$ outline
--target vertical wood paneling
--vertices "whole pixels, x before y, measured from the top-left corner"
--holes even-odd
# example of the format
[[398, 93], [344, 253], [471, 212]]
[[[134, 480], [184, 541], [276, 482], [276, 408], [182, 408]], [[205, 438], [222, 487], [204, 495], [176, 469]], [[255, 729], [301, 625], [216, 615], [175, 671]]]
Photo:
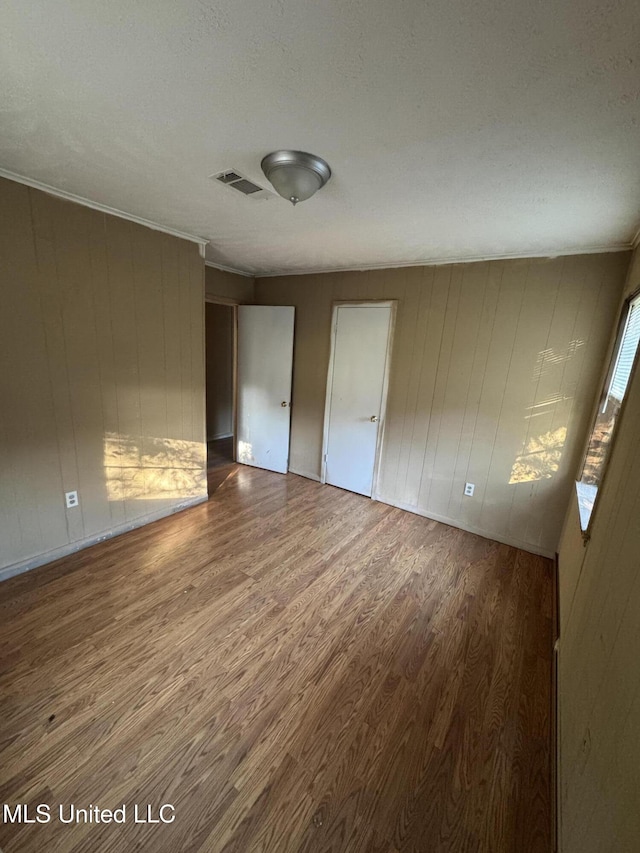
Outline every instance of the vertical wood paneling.
[[204, 273], [205, 281], [205, 295], [212, 299], [220, 298], [236, 304], [251, 304], [254, 300], [255, 279], [225, 271], [206, 265]]
[[175, 318], [179, 317], [180, 295], [179, 288], [174, 285], [178, 280], [179, 244], [165, 235], [163, 239], [162, 255], [163, 259], [163, 294], [165, 341], [165, 383], [167, 403], [167, 435], [172, 436], [181, 435], [183, 426], [182, 415], [181, 365], [181, 336], [174, 331]]
[[[113, 298], [109, 277], [109, 262], [106, 237], [106, 221], [101, 217], [92, 217], [91, 240], [91, 249], [94, 311], [95, 315], [104, 431], [103, 446], [107, 436], [120, 436], [120, 429], [116, 375], [116, 355], [115, 351]], [[108, 504], [112, 527], [116, 528], [125, 522], [124, 502], [115, 495], [112, 490], [108, 497]], [[114, 472], [105, 468], [104, 475], [107, 479], [107, 491], [110, 487], [110, 477]]]
[[[17, 469], [18, 477], [25, 468], [30, 482], [34, 482], [33, 471], [42, 471], [42, 481], [36, 476], [38, 524], [44, 548], [56, 548], [66, 540], [67, 527], [61, 514], [50, 514], [46, 510], [50, 504], [60, 500], [61, 486], [61, 471], [56, 452], [57, 446], [55, 431], [51, 430], [50, 425], [54, 418], [54, 403], [51, 386], [47, 374], [41, 368], [42, 362], [47, 356], [47, 345], [46, 328], [42, 318], [42, 279], [39, 275], [38, 263], [33, 240], [29, 240], [29, 233], [33, 220], [33, 209], [29, 203], [30, 222], [24, 223], [26, 227], [21, 237], [34, 255], [35, 271], [33, 278], [31, 265], [27, 262], [28, 280], [24, 282], [25, 288], [32, 290], [33, 300], [30, 306], [31, 334], [25, 338], [22, 346], [27, 345], [29, 352], [21, 355], [21, 364], [26, 365], [31, 358], [33, 369], [25, 380], [28, 386], [36, 390], [37, 398], [32, 404], [27, 418], [29, 433], [26, 445], [28, 456]], [[11, 249], [7, 253], [11, 258]]]
[[[389, 380], [388, 399], [385, 428], [385, 454], [381, 467], [381, 481], [379, 492], [395, 496], [403, 442], [407, 403], [411, 374], [410, 365], [414, 350], [420, 295], [416, 280], [419, 269], [398, 271], [398, 291], [394, 291], [394, 298], [398, 299], [396, 318], [396, 331], [403, 330], [402, 334], [394, 338], [394, 353], [398, 354], [397, 358], [392, 358]], [[404, 369], [398, 370], [400, 365], [404, 365]]]
[[[521, 382], [523, 393], [516, 421], [513, 425], [514, 445], [517, 451], [513, 458], [507, 481], [511, 494], [511, 507], [506, 531], [509, 536], [528, 531], [535, 506], [537, 486], [544, 478], [552, 479], [556, 471], [552, 438], [548, 435], [551, 419], [558, 403], [544, 405], [551, 393], [556, 366], [557, 351], [569, 346], [570, 333], [575, 321], [575, 308], [569, 303], [565, 304], [561, 296], [571, 289], [562, 277], [567, 260], [563, 258], [550, 270], [540, 263], [532, 264], [527, 279], [527, 287], [516, 338], [518, 350], [512, 363], [514, 379]], [[562, 327], [562, 341], [554, 339], [554, 323]], [[539, 334], [542, 328], [546, 334]], [[521, 444], [514, 443], [521, 438]]]
[[[577, 511], [571, 502], [559, 551], [561, 627], [559, 664], [561, 807], [561, 850], [565, 853], [614, 853], [636, 850], [640, 833], [640, 812], [637, 799], [640, 783], [640, 671], [637, 664], [640, 657], [640, 561], [640, 371], [636, 371], [631, 381], [594, 519], [590, 540], [585, 549], [581, 541]], [[640, 264], [631, 268], [626, 291], [631, 292], [640, 286]]]
[[[330, 300], [323, 298], [322, 288], [317, 286], [317, 279], [314, 275], [309, 282], [309, 289], [305, 301], [307, 308], [301, 315], [296, 310], [294, 334], [294, 357], [292, 403], [292, 412], [296, 410], [296, 435], [290, 446], [290, 469], [302, 475], [319, 478], [320, 474], [325, 393], [329, 356], [329, 336], [323, 333], [330, 328], [331, 312]], [[286, 286], [279, 296], [279, 304], [290, 304]]]
[[[398, 299], [398, 309], [379, 485], [379, 499], [536, 551], [552, 554], [557, 545], [562, 516], [570, 492], [610, 331], [630, 256], [622, 253], [552, 259], [530, 259], [438, 267], [257, 279], [256, 302], [264, 304], [289, 304], [297, 306], [291, 446], [291, 470], [313, 477], [319, 477], [332, 301], [349, 299]], [[462, 497], [465, 481], [476, 483], [475, 498]]]
[[188, 244], [182, 243], [181, 250], [189, 260], [189, 291], [191, 299], [191, 313], [192, 355], [191, 364], [190, 395], [192, 410], [192, 427], [191, 440], [194, 451], [190, 464], [199, 469], [201, 487], [206, 493], [206, 448], [202, 440], [206, 433], [206, 397], [204, 393], [194, 393], [194, 388], [205, 389], [205, 345], [204, 300], [204, 269], [199, 253], [190, 251]]
[[115, 438], [118, 457], [110, 459], [110, 468], [117, 460], [122, 462], [118, 469], [107, 472], [121, 487], [119, 493], [126, 521], [135, 519], [138, 513], [137, 500], [130, 498], [140, 486], [140, 473], [137, 465], [124, 455], [136, 459], [139, 451], [135, 438], [142, 435], [139, 370], [135, 318], [135, 296], [131, 233], [127, 223], [116, 219], [107, 221], [109, 284], [112, 295], [114, 349], [115, 353], [116, 383], [120, 432]]
[[[547, 444], [553, 446], [551, 467], [556, 469], [558, 476], [569, 478], [577, 469], [577, 443], [572, 453], [562, 437], [562, 431], [584, 433], [586, 427], [582, 421], [577, 426], [573, 417], [575, 397], [578, 392], [578, 381], [584, 365], [584, 341], [589, 332], [582, 327], [585, 314], [593, 320], [594, 305], [600, 291], [600, 279], [590, 286], [585, 282], [585, 273], [589, 271], [580, 258], [566, 258], [563, 267], [562, 286], [559, 290], [545, 367], [540, 378], [536, 400], [530, 416], [530, 421], [539, 445], [546, 443], [540, 437], [547, 436]], [[526, 533], [532, 537], [542, 528], [556, 529], [559, 535], [563, 508], [554, 500], [553, 477], [539, 479], [534, 483], [535, 512], [530, 514]], [[595, 377], [589, 377], [590, 385], [594, 385]]]
[[464, 422], [468, 415], [473, 416], [474, 406], [470, 402], [471, 381], [473, 377], [473, 365], [483, 309], [486, 274], [486, 266], [468, 265], [458, 267], [460, 274], [460, 292], [443, 404], [443, 416], [436, 449], [436, 463], [434, 467], [434, 481], [430, 497], [430, 505], [435, 513], [449, 517], [453, 489], [459, 486], [460, 493], [464, 484], [456, 479], [456, 469], [460, 463], [466, 468], [466, 446], [462, 444]]
[[[431, 497], [434, 487], [438, 488], [437, 482], [438, 472], [447, 476], [445, 468], [447, 464], [453, 464], [453, 460], [444, 460], [438, 457], [438, 445], [440, 440], [442, 423], [458, 313], [460, 297], [461, 270], [452, 267], [444, 267], [435, 271], [435, 286], [446, 290], [446, 302], [445, 313], [442, 320], [443, 330], [438, 354], [435, 385], [423, 458], [421, 468], [421, 481], [418, 502], [418, 508], [431, 505]], [[398, 369], [402, 369], [402, 365], [398, 365]]]
[[180, 392], [182, 419], [181, 428], [181, 434], [190, 441], [193, 429], [193, 412], [191, 404], [190, 383], [192, 364], [192, 342], [191, 303], [189, 291], [189, 269], [188, 260], [180, 251], [178, 260], [179, 302], [179, 311], [180, 323], [179, 327], [180, 349]]
[[[78, 469], [67, 368], [67, 361], [63, 321], [63, 311], [58, 288], [58, 268], [51, 197], [38, 193], [28, 193], [31, 206], [34, 247], [38, 271], [38, 282], [41, 295], [40, 306], [40, 316], [45, 330], [46, 342], [46, 357], [40, 364], [48, 366], [43, 372], [48, 378], [53, 406], [53, 418], [49, 423], [51, 437], [56, 439], [49, 456], [57, 459], [60, 472], [60, 495], [51, 495], [48, 505], [47, 515], [57, 520], [64, 529], [64, 542], [80, 540], [85, 536], [82, 512], [70, 513], [65, 510], [63, 493], [78, 488]], [[20, 260], [14, 256], [9, 255], [12, 267], [16, 270], [20, 268]], [[20, 398], [19, 407], [36, 401], [31, 393], [24, 402]], [[49, 549], [47, 543], [43, 543], [37, 554]], [[24, 548], [19, 555], [32, 553], [29, 548]], [[11, 201], [3, 200], [3, 205], [11, 206]], [[3, 193], [6, 185], [0, 184]]]
[[70, 401], [73, 436], [77, 466], [78, 478], [75, 487], [82, 497], [79, 509], [83, 522], [82, 537], [94, 536], [104, 530], [105, 519], [110, 518], [104, 471], [104, 425], [95, 314], [92, 293], [94, 285], [91, 266], [90, 222], [96, 212], [71, 204], [61, 217], [56, 209], [55, 199], [51, 198], [49, 210], [54, 226], [57, 266], [57, 290], [61, 305], [62, 327], [66, 360], [66, 379]]
[[490, 486], [489, 475], [491, 464], [497, 445], [498, 432], [506, 405], [510, 406], [510, 400], [506, 397], [507, 383], [517, 332], [517, 320], [519, 316], [526, 282], [522, 262], [511, 261], [491, 264], [490, 274], [499, 277], [499, 292], [495, 318], [483, 382], [468, 470], [467, 481], [475, 483], [478, 490], [477, 499], [467, 500], [461, 505], [468, 524], [476, 529], [481, 527], [483, 513], [495, 498]]
[[[0, 347], [2, 370], [2, 417], [4, 422], [2, 456], [3, 466], [0, 484], [3, 494], [1, 505], [7, 509], [6, 521], [0, 526], [0, 549], [6, 548], [10, 558], [23, 550], [42, 548], [48, 525], [41, 522], [36, 465], [43, 452], [30, 450], [32, 441], [35, 446], [45, 429], [37, 408], [37, 398], [42, 396], [44, 414], [51, 414], [51, 391], [47, 377], [39, 368], [46, 355], [46, 340], [39, 316], [39, 298], [36, 266], [30, 225], [31, 215], [28, 193], [12, 184], [9, 194], [10, 207], [2, 209], [0, 254], [3, 280], [9, 285], [3, 289], [0, 316]], [[33, 394], [20, 416], [16, 417], [20, 391], [24, 387], [33, 387]], [[17, 269], [12, 269], [11, 258], [18, 260]], [[60, 529], [53, 526], [48, 532], [56, 534]], [[23, 331], [18, 337], [15, 332], [18, 327]]]
[[[524, 526], [527, 520], [522, 515], [532, 495], [532, 487], [529, 481], [511, 483], [514, 466], [522, 457], [525, 447], [528, 424], [527, 415], [533, 403], [536, 384], [536, 369], [540, 364], [541, 353], [545, 350], [556, 293], [557, 269], [555, 263], [551, 268], [551, 281], [548, 277], [549, 267], [543, 262], [522, 261], [520, 269], [525, 278], [525, 288], [517, 319], [512, 320], [515, 324], [514, 344], [510, 356], [503, 405], [490, 465], [486, 494], [490, 496], [490, 502], [485, 501], [481, 515], [481, 527], [498, 531], [500, 537], [515, 538], [519, 523]], [[519, 492], [522, 499], [516, 501]], [[517, 509], [513, 513], [515, 500]]]
[[418, 394], [423, 363], [425, 342], [427, 330], [427, 314], [431, 299], [432, 289], [431, 285], [432, 271], [428, 268], [415, 268], [414, 274], [409, 277], [407, 307], [412, 324], [412, 334], [406, 336], [410, 338], [411, 352], [407, 361], [409, 368], [406, 372], [405, 394], [399, 448], [400, 448], [393, 494], [405, 496], [406, 482], [416, 420], [418, 416], [417, 409]]
[[[203, 266], [197, 246], [0, 179], [0, 227], [3, 309], [0, 313], [1, 362], [0, 459], [0, 570], [41, 561], [46, 555], [106, 535], [130, 521], [153, 516], [206, 492], [204, 451]], [[66, 511], [63, 492], [78, 489], [81, 506]]]
[[411, 444], [407, 471], [403, 491], [407, 506], [414, 507], [418, 505], [420, 487], [422, 480], [424, 456], [433, 408], [432, 404], [434, 397], [442, 339], [444, 328], [443, 319], [445, 315], [448, 292], [447, 288], [436, 285], [437, 270], [431, 267], [429, 279], [429, 303], [424, 305], [425, 313], [421, 320], [425, 328], [425, 336], [421, 357], [419, 385], [417, 391], [415, 416], [411, 438]]
[[145, 307], [151, 304], [162, 307], [162, 254], [157, 252], [157, 247], [150, 231], [141, 228], [134, 245], [134, 288], [136, 308], [136, 321], [140, 386], [140, 402], [143, 454], [154, 453], [153, 441], [159, 436], [168, 436], [166, 397], [164, 386], [164, 354], [165, 344], [164, 319], [162, 310], [148, 311]]
[[[311, 283], [312, 289], [309, 301], [311, 311], [295, 317], [294, 363], [293, 370], [294, 389], [293, 406], [300, 406], [299, 411], [304, 415], [300, 423], [303, 430], [297, 437], [294, 456], [292, 447], [292, 461], [300, 473], [320, 474], [325, 396], [330, 350], [330, 338], [324, 333], [331, 325], [331, 308], [324, 296], [322, 288], [317, 279]], [[300, 371], [296, 368], [298, 347], [302, 348], [304, 355]], [[312, 457], [312, 464], [308, 465], [308, 448], [315, 448], [315, 453]], [[321, 393], [317, 394], [315, 389], [321, 389]]]
[[494, 333], [500, 280], [495, 276], [491, 265], [485, 265], [477, 268], [477, 286], [482, 285], [483, 291], [482, 309], [478, 316], [479, 322], [467, 396], [465, 403], [463, 425], [456, 460], [456, 466], [448, 510], [448, 516], [464, 518], [468, 509], [474, 502], [464, 498], [463, 491], [465, 482], [475, 482], [469, 475], [470, 463], [478, 425], [479, 410], [487, 375], [487, 363], [491, 341]]

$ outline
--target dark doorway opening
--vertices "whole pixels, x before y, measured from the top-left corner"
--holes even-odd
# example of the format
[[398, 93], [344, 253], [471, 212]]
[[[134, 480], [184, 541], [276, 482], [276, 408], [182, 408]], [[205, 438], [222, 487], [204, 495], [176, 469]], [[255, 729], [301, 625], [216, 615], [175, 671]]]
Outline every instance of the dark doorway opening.
[[206, 302], [205, 308], [206, 374], [206, 411], [207, 459], [210, 495], [224, 478], [229, 467], [234, 462], [235, 437], [235, 306]]

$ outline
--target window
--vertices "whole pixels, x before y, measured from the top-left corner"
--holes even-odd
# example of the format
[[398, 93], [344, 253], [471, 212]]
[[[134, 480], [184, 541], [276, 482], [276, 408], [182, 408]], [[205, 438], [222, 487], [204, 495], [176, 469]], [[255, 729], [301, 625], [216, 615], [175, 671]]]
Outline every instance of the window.
[[581, 526], [583, 531], [587, 530], [605, 470], [616, 425], [629, 382], [640, 342], [640, 293], [627, 302], [622, 318], [610, 369], [605, 384], [590, 437], [580, 477], [577, 486]]

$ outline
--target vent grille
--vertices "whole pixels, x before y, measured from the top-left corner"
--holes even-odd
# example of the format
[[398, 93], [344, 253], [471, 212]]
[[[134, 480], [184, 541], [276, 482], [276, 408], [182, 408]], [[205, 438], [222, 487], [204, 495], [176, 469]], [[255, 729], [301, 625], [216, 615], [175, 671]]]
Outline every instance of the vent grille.
[[233, 183], [233, 188], [238, 190], [248, 195], [258, 191], [262, 188], [246, 179], [241, 179]]
[[246, 196], [249, 196], [255, 199], [267, 199], [273, 197], [272, 193], [251, 181], [235, 169], [229, 169], [224, 171], [210, 176], [210, 178], [215, 180], [222, 184], [239, 192]]
[[230, 171], [221, 174], [217, 176], [217, 180], [225, 184], [235, 181], [241, 180], [241, 176], [234, 171]]

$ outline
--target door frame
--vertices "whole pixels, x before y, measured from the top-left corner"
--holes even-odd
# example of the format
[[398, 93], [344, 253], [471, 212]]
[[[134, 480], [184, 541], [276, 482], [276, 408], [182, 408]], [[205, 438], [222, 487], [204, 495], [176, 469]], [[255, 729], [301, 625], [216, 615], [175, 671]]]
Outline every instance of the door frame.
[[338, 312], [340, 307], [390, 307], [389, 325], [381, 401], [380, 414], [380, 422], [377, 434], [371, 500], [378, 500], [378, 482], [380, 470], [380, 461], [385, 437], [387, 405], [391, 362], [395, 329], [397, 308], [397, 300], [364, 300], [332, 301], [332, 309], [330, 339], [330, 354], [327, 377], [324, 416], [320, 483], [326, 483], [327, 455], [332, 394]]
[[[238, 355], [237, 351], [238, 339], [238, 309], [239, 303], [229, 298], [213, 295], [205, 294], [205, 366], [206, 364], [206, 303], [222, 305], [232, 309], [232, 427], [233, 449], [233, 461], [237, 462], [236, 440], [237, 442], [237, 407], [238, 385], [237, 369]], [[206, 435], [206, 407], [205, 405], [205, 437]], [[205, 373], [205, 395], [206, 393], [206, 371]], [[208, 444], [208, 440], [204, 443]]]

